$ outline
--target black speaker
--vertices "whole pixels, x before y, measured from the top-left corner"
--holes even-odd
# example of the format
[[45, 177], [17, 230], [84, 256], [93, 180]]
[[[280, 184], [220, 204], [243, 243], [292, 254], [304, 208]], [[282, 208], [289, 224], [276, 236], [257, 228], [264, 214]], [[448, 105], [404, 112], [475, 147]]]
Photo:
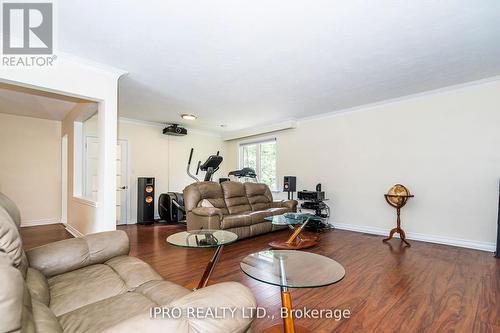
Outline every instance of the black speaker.
[[138, 180], [138, 193], [137, 216], [137, 223], [142, 224], [150, 224], [154, 223], [154, 214], [155, 182], [155, 178], [149, 177], [139, 177]]
[[499, 199], [498, 210], [497, 229], [497, 239], [496, 252], [495, 256], [498, 258], [500, 258], [500, 181], [499, 183]]
[[286, 192], [296, 192], [296, 177], [294, 176], [284, 176], [283, 191]]

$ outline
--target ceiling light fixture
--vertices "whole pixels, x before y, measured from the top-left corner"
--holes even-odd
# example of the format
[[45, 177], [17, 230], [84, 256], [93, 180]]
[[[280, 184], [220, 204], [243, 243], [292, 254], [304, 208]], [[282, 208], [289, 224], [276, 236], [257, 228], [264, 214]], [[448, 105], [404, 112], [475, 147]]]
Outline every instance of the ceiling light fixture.
[[194, 115], [190, 114], [182, 114], [181, 117], [182, 119], [189, 120], [195, 120], [198, 118]]

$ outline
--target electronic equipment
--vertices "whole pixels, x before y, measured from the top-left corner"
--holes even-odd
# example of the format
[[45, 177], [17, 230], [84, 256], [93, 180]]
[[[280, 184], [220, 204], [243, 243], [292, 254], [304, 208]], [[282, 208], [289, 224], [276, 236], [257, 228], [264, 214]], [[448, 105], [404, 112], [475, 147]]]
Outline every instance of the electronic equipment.
[[184, 207], [183, 194], [176, 192], [169, 192], [167, 193], [163, 193], [159, 196], [158, 205], [158, 209], [159, 215], [161, 219], [160, 223], [164, 221], [166, 223], [177, 223], [181, 222], [185, 220], [185, 214]]
[[310, 201], [318, 202], [321, 201], [325, 200], [325, 193], [322, 191], [310, 191], [302, 190], [304, 191], [299, 191], [297, 194], [299, 200]]
[[294, 176], [284, 176], [283, 189], [284, 192], [287, 192], [288, 196], [288, 200], [293, 199], [293, 194], [296, 190], [296, 177]]
[[[324, 201], [329, 200], [325, 198], [325, 193], [321, 189], [321, 184], [317, 184], [316, 191], [309, 191], [305, 190], [297, 192], [298, 200], [304, 201], [300, 204], [301, 209], [313, 210], [315, 215], [324, 218], [328, 218], [330, 215], [330, 208]], [[304, 227], [309, 230], [316, 231], [321, 231], [325, 229], [333, 229], [333, 226], [331, 224], [325, 223], [319, 220], [312, 220]]]
[[142, 224], [150, 224], [154, 223], [154, 211], [155, 203], [154, 205], [155, 189], [155, 178], [151, 177], [138, 177], [138, 192], [137, 217], [137, 223]]
[[163, 134], [166, 135], [179, 136], [183, 136], [187, 135], [187, 129], [182, 127], [179, 127], [178, 124], [171, 124], [171, 125], [164, 128], [163, 130]]

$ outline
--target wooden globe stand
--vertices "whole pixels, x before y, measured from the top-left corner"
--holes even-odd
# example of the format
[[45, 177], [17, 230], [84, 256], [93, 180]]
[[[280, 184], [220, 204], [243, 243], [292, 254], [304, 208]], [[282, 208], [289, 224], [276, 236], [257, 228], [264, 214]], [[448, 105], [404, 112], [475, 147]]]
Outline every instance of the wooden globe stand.
[[[405, 206], [409, 198], [415, 197], [412, 195], [399, 195], [385, 194], [384, 196], [388, 204], [397, 209], [397, 226], [391, 230], [388, 238], [383, 239], [383, 242], [386, 242], [393, 238], [393, 236], [396, 232], [399, 233], [401, 239], [408, 247], [412, 246], [406, 240], [406, 236], [404, 231], [401, 226], [400, 212], [401, 208]], [[391, 201], [390, 198], [401, 198], [400, 202], [397, 204]]]

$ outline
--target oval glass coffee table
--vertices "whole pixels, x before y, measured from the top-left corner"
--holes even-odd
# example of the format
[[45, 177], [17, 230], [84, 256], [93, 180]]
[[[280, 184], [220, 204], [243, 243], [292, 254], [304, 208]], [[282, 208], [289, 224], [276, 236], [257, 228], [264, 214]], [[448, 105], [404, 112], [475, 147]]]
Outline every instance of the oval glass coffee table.
[[167, 237], [166, 241], [170, 244], [181, 247], [192, 248], [217, 248], [213, 256], [207, 265], [200, 281], [195, 289], [199, 289], [206, 286], [215, 267], [218, 261], [224, 245], [226, 245], [234, 242], [239, 238], [236, 234], [232, 232], [221, 230], [205, 230], [193, 230], [176, 233]]
[[291, 299], [289, 288], [314, 288], [327, 286], [339, 282], [345, 275], [345, 270], [341, 264], [327, 257], [320, 255], [301, 251], [283, 250], [269, 250], [251, 254], [244, 258], [240, 264], [242, 271], [247, 275], [252, 278], [265, 283], [281, 287], [281, 294], [282, 308], [286, 310], [286, 314], [283, 319], [283, 324], [275, 325], [263, 332], [310, 332], [303, 327], [295, 326], [293, 316]]
[[324, 222], [326, 221], [326, 219], [315, 215], [303, 213], [285, 213], [285, 214], [267, 217], [265, 219], [269, 221], [274, 225], [287, 226], [293, 231], [289, 238], [285, 241], [273, 241], [268, 244], [271, 248], [278, 250], [292, 250], [303, 249], [315, 246], [318, 242], [318, 237], [307, 237], [301, 234], [304, 228], [310, 221], [317, 220]]

